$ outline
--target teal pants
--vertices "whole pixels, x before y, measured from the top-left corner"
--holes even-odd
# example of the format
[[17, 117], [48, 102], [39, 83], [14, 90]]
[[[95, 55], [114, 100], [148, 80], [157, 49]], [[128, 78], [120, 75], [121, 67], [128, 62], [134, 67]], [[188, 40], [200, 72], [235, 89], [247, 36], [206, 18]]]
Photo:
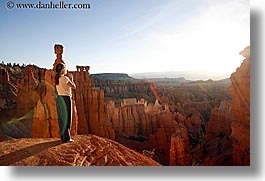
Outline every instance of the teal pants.
[[63, 143], [67, 142], [69, 141], [71, 137], [70, 134], [72, 118], [72, 106], [71, 97], [69, 96], [63, 96], [57, 95], [56, 99], [56, 103], [58, 118], [59, 127], [60, 131], [60, 136]]

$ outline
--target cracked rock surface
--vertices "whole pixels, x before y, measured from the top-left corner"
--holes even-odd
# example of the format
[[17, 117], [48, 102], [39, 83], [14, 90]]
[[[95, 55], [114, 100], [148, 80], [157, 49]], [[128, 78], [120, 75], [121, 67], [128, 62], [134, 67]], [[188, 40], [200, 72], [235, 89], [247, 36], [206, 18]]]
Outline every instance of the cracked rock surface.
[[30, 166], [160, 166], [160, 164], [149, 158], [122, 145], [112, 140], [90, 134], [88, 135], [78, 135], [73, 138], [75, 142], [70, 142], [62, 144], [60, 139], [56, 138], [38, 138], [34, 139], [30, 138], [12, 139], [0, 142], [0, 165]]

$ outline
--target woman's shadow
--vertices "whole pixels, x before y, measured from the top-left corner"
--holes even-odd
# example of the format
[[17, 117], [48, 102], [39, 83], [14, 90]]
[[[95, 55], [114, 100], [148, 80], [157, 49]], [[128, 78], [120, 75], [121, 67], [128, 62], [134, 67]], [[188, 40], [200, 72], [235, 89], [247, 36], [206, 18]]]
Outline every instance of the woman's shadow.
[[20, 149], [10, 153], [0, 156], [0, 166], [6, 166], [11, 165], [17, 162], [26, 158], [34, 155], [38, 153], [48, 149], [49, 148], [60, 145], [61, 144], [61, 140], [55, 140], [57, 141], [53, 141], [36, 144], [25, 148]]

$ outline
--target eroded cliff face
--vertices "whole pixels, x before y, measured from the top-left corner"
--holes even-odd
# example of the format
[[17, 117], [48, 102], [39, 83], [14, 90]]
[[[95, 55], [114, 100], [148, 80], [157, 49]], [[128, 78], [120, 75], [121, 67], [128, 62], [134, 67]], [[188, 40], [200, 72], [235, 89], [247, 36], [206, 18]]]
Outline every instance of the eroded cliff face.
[[[54, 71], [52, 70], [46, 70], [43, 79], [39, 81], [40, 83], [38, 87], [38, 91], [36, 93], [38, 97], [37, 103], [35, 104], [34, 102], [34, 113], [32, 121], [32, 137], [35, 138], [53, 138], [60, 137], [59, 132], [58, 118], [57, 114], [56, 103], [56, 96], [54, 80]], [[72, 108], [73, 112], [72, 113], [72, 120], [71, 135], [73, 136], [77, 134], [77, 128], [78, 122], [77, 111], [74, 98], [72, 98], [72, 103], [73, 101]], [[31, 70], [26, 70], [26, 72], [30, 71]], [[35, 80], [39, 80], [36, 77]], [[27, 103], [30, 105], [33, 103]]]
[[[20, 131], [20, 137], [25, 137], [42, 138], [59, 137], [59, 130], [57, 116], [56, 103], [55, 101], [56, 97], [54, 85], [54, 72], [51, 70], [41, 69], [37, 67], [33, 66], [27, 66], [25, 72], [25, 76], [20, 80], [18, 80], [18, 93], [16, 97], [16, 101], [17, 105], [16, 114], [13, 122], [17, 122], [14, 124], [18, 124], [26, 120], [26, 126], [32, 130], [30, 130], [31, 134], [26, 134], [28, 131], [25, 130], [24, 134]], [[73, 121], [72, 127], [71, 134], [76, 136], [77, 132], [77, 121], [78, 123], [77, 115], [77, 111], [75, 105], [75, 100], [73, 99]]]
[[196, 147], [197, 151], [195, 157], [201, 160], [200, 165], [209, 165], [216, 166], [214, 165], [227, 166], [234, 165], [233, 160], [233, 154], [232, 141], [230, 137], [231, 131], [232, 112], [231, 111], [231, 101], [222, 101], [219, 107], [212, 109], [209, 122], [207, 123], [206, 130], [205, 140], [201, 144], [201, 145]]
[[[16, 138], [19, 137], [31, 137], [31, 123], [33, 114], [33, 110], [40, 96], [38, 93], [39, 89], [40, 81], [34, 78], [42, 75], [37, 67], [33, 66], [21, 67], [19, 65], [7, 66], [2, 64], [0, 67], [4, 67], [4, 69], [1, 68], [1, 77], [2, 81], [1, 86], [0, 94], [3, 95], [2, 100], [6, 104], [5, 108], [1, 110], [0, 119], [1, 122], [0, 127], [0, 133], [11, 136]], [[25, 74], [25, 68], [28, 71]]]
[[222, 136], [230, 136], [231, 132], [231, 124], [232, 118], [231, 105], [231, 101], [222, 101], [219, 107], [220, 108], [216, 108], [212, 109], [209, 122], [207, 123], [206, 130], [206, 138], [209, 139], [213, 137]]
[[12, 126], [8, 124], [10, 120], [15, 114], [16, 105], [17, 87], [11, 82], [9, 74], [7, 68], [0, 65], [0, 134], [9, 135], [12, 133], [12, 136], [16, 136], [17, 134], [25, 132], [23, 129], [20, 129], [15, 126]]
[[39, 77], [39, 69], [35, 68], [37, 67], [31, 66], [30, 65], [25, 68], [26, 70], [24, 78], [20, 80], [18, 80], [17, 87], [18, 85], [18, 90], [16, 102], [17, 102], [17, 116], [22, 116], [26, 114], [30, 111], [34, 109], [34, 106], [36, 106], [38, 101], [40, 98], [40, 96], [38, 88], [40, 87], [41, 81], [41, 77]]
[[231, 110], [233, 114], [232, 124], [231, 127], [232, 131], [231, 135], [233, 142], [233, 153], [234, 161], [235, 165], [250, 165], [250, 47], [246, 47], [240, 54], [245, 58], [243, 62], [239, 68], [232, 74], [230, 78], [232, 82], [229, 90], [232, 96], [232, 105]]
[[4, 68], [0, 67], [0, 112], [1, 110], [5, 110], [14, 109], [16, 106], [16, 95], [18, 90], [17, 89], [15, 85], [14, 86], [10, 80], [10, 79], [8, 71]]
[[73, 72], [75, 81], [77, 87], [74, 96], [76, 100], [76, 106], [78, 117], [78, 123], [77, 134], [84, 134], [89, 133], [115, 140], [115, 133], [107, 113], [108, 106], [104, 103], [104, 90], [91, 89], [91, 81], [89, 75], [89, 66], [77, 66], [77, 71]]
[[[60, 137], [59, 131], [58, 118], [56, 104], [56, 97], [57, 95], [55, 85], [55, 71], [54, 73], [55, 68], [58, 63], [65, 63], [62, 59], [63, 50], [63, 46], [55, 43], [54, 50], [55, 55], [56, 53], [56, 58], [53, 66], [53, 70], [45, 70], [40, 72], [40, 74], [34, 74], [33, 78], [40, 81], [38, 88], [38, 93], [40, 97], [39, 98], [37, 103], [34, 107], [34, 113], [32, 123], [32, 138], [55, 138]], [[71, 128], [70, 132], [71, 136], [75, 136], [77, 134], [78, 124], [78, 118], [75, 100], [75, 96], [72, 96], [72, 121]], [[26, 70], [27, 73], [30, 74], [30, 70]]]
[[189, 135], [188, 137], [188, 132], [185, 126], [181, 124], [180, 123], [175, 133], [171, 135], [171, 139], [170, 156], [170, 166], [190, 166], [191, 164], [192, 158], [189, 147], [190, 146]]

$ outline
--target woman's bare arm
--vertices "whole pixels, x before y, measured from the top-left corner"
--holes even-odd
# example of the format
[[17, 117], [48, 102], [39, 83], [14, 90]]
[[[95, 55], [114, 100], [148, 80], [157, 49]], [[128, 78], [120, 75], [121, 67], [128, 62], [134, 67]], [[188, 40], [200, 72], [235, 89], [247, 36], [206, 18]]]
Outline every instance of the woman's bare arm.
[[73, 75], [70, 73], [68, 73], [68, 74], [70, 81], [66, 84], [73, 89], [76, 89], [76, 86], [73, 80]]
[[72, 81], [70, 81], [66, 84], [69, 86], [73, 89], [76, 89], [76, 86], [74, 82]]

